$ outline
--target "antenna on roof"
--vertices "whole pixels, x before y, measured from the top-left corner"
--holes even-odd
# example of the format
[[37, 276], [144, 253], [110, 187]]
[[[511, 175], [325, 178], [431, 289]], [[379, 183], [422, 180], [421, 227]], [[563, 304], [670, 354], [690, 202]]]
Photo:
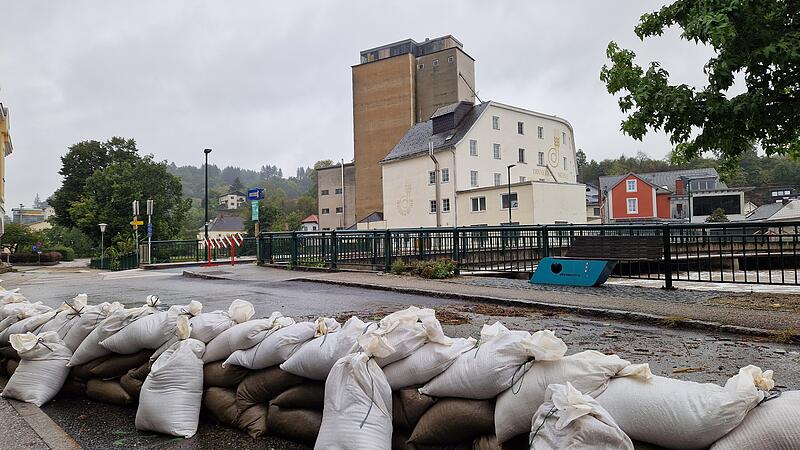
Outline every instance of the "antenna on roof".
[[479, 102], [479, 103], [483, 103], [483, 102], [479, 97], [477, 93], [463, 75], [459, 70], [459, 76], [465, 83], [475, 96]]

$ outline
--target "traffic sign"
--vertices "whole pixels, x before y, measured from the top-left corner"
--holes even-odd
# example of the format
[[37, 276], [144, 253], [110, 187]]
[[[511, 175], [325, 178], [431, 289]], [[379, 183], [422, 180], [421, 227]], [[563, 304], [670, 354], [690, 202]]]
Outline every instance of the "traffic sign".
[[152, 223], [148, 223], [147, 228], [147, 232], [148, 238], [152, 238], [152, 229], [153, 231]]
[[254, 188], [248, 190], [248, 200], [255, 201], [259, 200], [264, 199], [265, 195], [265, 190], [262, 188]]
[[131, 224], [135, 229], [139, 227], [137, 226], [141, 226], [144, 225], [144, 222], [140, 220], [134, 220], [130, 222], [130, 226]]
[[251, 220], [256, 221], [260, 220], [259, 219], [259, 200], [255, 200], [251, 202]]

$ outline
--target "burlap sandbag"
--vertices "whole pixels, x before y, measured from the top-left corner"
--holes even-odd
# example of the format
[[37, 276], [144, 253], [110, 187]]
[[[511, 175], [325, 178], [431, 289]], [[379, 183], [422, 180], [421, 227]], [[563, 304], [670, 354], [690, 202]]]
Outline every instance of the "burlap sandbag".
[[418, 421], [427, 410], [436, 403], [437, 398], [419, 393], [414, 387], [406, 388], [393, 392], [393, 399], [392, 403], [393, 409], [393, 425], [397, 428], [403, 428], [410, 431], [414, 429]]
[[0, 347], [0, 356], [1, 356], [8, 359], [19, 359], [19, 357], [18, 352], [11, 346], [10, 345], [6, 346]]
[[19, 364], [19, 360], [13, 359], [9, 359], [6, 364], [6, 372], [9, 378], [14, 374]]
[[410, 437], [410, 431], [405, 429], [395, 427], [393, 431], [392, 440], [392, 450], [417, 450], [413, 444], [407, 443], [407, 441]]
[[446, 398], [440, 400], [426, 411], [419, 420], [412, 433], [410, 441], [416, 444], [431, 445], [443, 445], [470, 442], [475, 438], [484, 435], [491, 435], [494, 430], [494, 402], [489, 400], [472, 400], [456, 398]]
[[129, 372], [121, 377], [119, 381], [120, 385], [125, 391], [129, 395], [133, 398], [138, 398], [143, 384], [143, 380], [133, 378]]
[[74, 379], [68, 378], [64, 384], [59, 394], [72, 397], [86, 397], [87, 384], [85, 383]]
[[0, 356], [0, 377], [7, 377], [6, 371], [6, 367], [8, 359], [4, 358]]
[[103, 363], [110, 356], [104, 356], [88, 362], [84, 364], [70, 367], [70, 377], [78, 380], [87, 381], [91, 378], [94, 378], [90, 371], [96, 366]]
[[239, 414], [239, 409], [236, 403], [236, 390], [219, 387], [210, 387], [205, 390], [202, 404], [204, 409], [208, 411], [211, 415], [224, 425], [231, 427], [236, 427]]
[[494, 435], [486, 435], [478, 437], [474, 440], [472, 446], [472, 450], [500, 450], [503, 448], [498, 442], [498, 438]]
[[237, 389], [237, 401], [242, 408], [251, 406], [257, 404], [267, 404], [279, 394], [292, 386], [302, 383], [303, 379], [282, 370], [279, 367], [276, 366], [256, 371], [252, 371], [242, 380]]
[[204, 364], [204, 387], [212, 387], [235, 388], [251, 371], [240, 366], [230, 365], [232, 366], [222, 367], [222, 361], [215, 362]]
[[152, 364], [149, 360], [137, 368], [131, 369], [128, 373], [133, 379], [144, 381], [149, 374]]
[[237, 427], [245, 432], [252, 438], [258, 438], [264, 435], [267, 431], [267, 424], [269, 405], [267, 404], [255, 404], [243, 410], [240, 414], [237, 420]]
[[300, 409], [322, 411], [324, 407], [324, 383], [316, 382], [307, 382], [291, 387], [274, 398], [270, 403], [284, 409]]
[[123, 389], [118, 380], [112, 380], [90, 379], [86, 385], [86, 395], [91, 399], [104, 403], [119, 405], [129, 405], [134, 403], [133, 398]]
[[153, 352], [152, 350], [143, 350], [136, 353], [128, 355], [114, 355], [95, 365], [89, 369], [89, 374], [94, 378], [108, 379], [113, 378], [117, 378], [127, 373], [131, 370], [139, 367], [148, 361]]
[[274, 435], [281, 436], [295, 442], [313, 445], [318, 436], [322, 418], [322, 413], [316, 410], [296, 409], [286, 409], [274, 405], [270, 406], [267, 418], [267, 429], [270, 435]]

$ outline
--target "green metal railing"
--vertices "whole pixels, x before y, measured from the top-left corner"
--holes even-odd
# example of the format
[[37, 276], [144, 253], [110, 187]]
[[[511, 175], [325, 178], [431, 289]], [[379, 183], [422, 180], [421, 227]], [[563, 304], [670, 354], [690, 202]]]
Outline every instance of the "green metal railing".
[[138, 267], [139, 263], [137, 254], [134, 252], [125, 254], [111, 257], [112, 256], [106, 256], [102, 258], [92, 258], [90, 261], [90, 267], [98, 269], [117, 271], [133, 269]]
[[[197, 240], [160, 240], [151, 242], [151, 256], [150, 260], [152, 264], [183, 262], [198, 262], [207, 261], [209, 256], [203, 241]], [[256, 257], [258, 247], [256, 238], [251, 237], [245, 238], [241, 246], [236, 247], [235, 252], [235, 258], [246, 257]], [[232, 256], [229, 247], [211, 248], [211, 261], [221, 259], [228, 259]], [[147, 263], [147, 242], [143, 240], [140, 244], [140, 250], [142, 253], [142, 260]]]

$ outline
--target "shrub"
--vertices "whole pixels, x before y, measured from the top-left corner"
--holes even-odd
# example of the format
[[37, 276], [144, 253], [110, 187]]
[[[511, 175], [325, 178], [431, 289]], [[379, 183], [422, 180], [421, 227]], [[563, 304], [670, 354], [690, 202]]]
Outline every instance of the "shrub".
[[71, 247], [63, 246], [55, 246], [42, 250], [46, 253], [51, 252], [59, 252], [62, 256], [61, 261], [73, 261], [76, 256], [76, 252]]
[[397, 259], [391, 265], [390, 271], [394, 274], [399, 275], [403, 274], [407, 269], [406, 266], [405, 262], [403, 260]]
[[55, 252], [44, 252], [40, 254], [34, 253], [25, 253], [15, 252], [10, 255], [10, 262], [12, 263], [44, 263], [59, 262], [62, 258], [61, 253]]
[[455, 261], [449, 258], [443, 258], [433, 261], [419, 261], [415, 264], [413, 272], [417, 275], [423, 278], [434, 279], [438, 279], [453, 278], [457, 264]]

